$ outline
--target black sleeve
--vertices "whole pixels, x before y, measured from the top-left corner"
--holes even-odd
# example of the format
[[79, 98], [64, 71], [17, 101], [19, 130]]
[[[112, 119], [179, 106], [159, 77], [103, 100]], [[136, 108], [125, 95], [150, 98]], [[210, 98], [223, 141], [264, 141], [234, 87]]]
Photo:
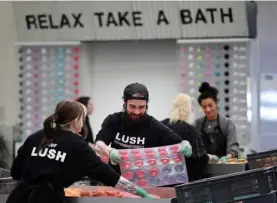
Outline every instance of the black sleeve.
[[187, 169], [189, 180], [190, 181], [200, 180], [200, 179], [204, 178], [205, 170], [209, 160], [209, 157], [204, 146], [202, 139], [195, 127], [186, 123], [182, 123], [183, 126], [179, 128], [179, 130], [178, 134], [185, 140], [189, 141], [192, 147], [192, 156], [190, 157], [185, 157], [186, 161]]
[[93, 135], [89, 134], [88, 134], [86, 138], [86, 140], [89, 144], [90, 143], [94, 144]]
[[18, 149], [17, 155], [13, 162], [11, 169], [11, 177], [15, 180], [20, 180], [22, 178], [22, 174], [23, 170], [26, 160], [27, 156], [29, 156], [30, 155], [28, 147], [28, 143], [29, 143], [30, 138], [31, 137], [27, 138], [23, 145]]
[[87, 130], [87, 134], [86, 141], [90, 143], [94, 144], [93, 134], [92, 130], [90, 126], [90, 124], [87, 124], [86, 126]]
[[206, 155], [203, 156], [198, 158], [190, 157], [186, 157], [186, 163], [189, 180], [190, 182], [193, 181], [199, 180], [205, 178], [206, 171], [206, 167], [208, 163], [209, 159], [210, 158]]
[[208, 154], [206, 150], [202, 139], [199, 132], [198, 132], [194, 126], [189, 126], [188, 136], [186, 136], [188, 141], [189, 141], [192, 147], [192, 157], [202, 157]]
[[96, 139], [95, 144], [98, 141], [102, 141], [107, 145], [109, 145], [114, 139], [116, 135], [117, 131], [117, 124], [116, 120], [115, 115], [110, 115], [106, 117], [101, 126], [101, 129], [96, 136]]
[[[189, 177], [189, 181], [193, 181], [202, 179], [204, 176], [206, 168], [207, 163], [208, 165], [209, 158], [208, 156], [201, 137], [195, 127], [184, 123], [182, 127], [178, 128], [179, 130], [177, 133], [181, 136], [183, 140], [185, 140], [189, 141], [192, 147], [192, 156], [190, 157], [185, 157], [186, 161], [188, 175]], [[167, 126], [169, 126], [169, 119], [166, 119], [162, 121], [161, 122]]]
[[93, 134], [93, 132], [91, 128], [90, 122], [88, 116], [86, 118], [87, 135], [87, 141], [91, 143], [94, 143]]
[[204, 178], [206, 167], [209, 161], [209, 157], [205, 148], [201, 137], [199, 133], [194, 126], [189, 125], [188, 128], [188, 134], [187, 136], [190, 143], [192, 147], [192, 156], [188, 158], [186, 158], [187, 168], [190, 182], [191, 181], [198, 180]]
[[161, 120], [160, 122], [165, 125], [168, 126], [168, 123], [169, 119], [163, 119], [165, 120]]
[[78, 163], [78, 166], [82, 166], [83, 170], [84, 176], [87, 176], [93, 180], [95, 180], [103, 183], [108, 186], [114, 187], [117, 183], [120, 177], [120, 175], [116, 173], [114, 169], [112, 168], [107, 164], [101, 161], [100, 157], [96, 155], [96, 154], [87, 143], [83, 142], [80, 142], [74, 149], [75, 153], [73, 153], [73, 157], [74, 157], [71, 161], [77, 165]]
[[176, 144], [181, 143], [183, 139], [177, 134], [168, 127], [162, 123], [156, 120], [155, 119], [152, 123], [153, 133], [155, 135], [158, 137], [157, 141], [161, 147], [162, 146]]
[[[179, 125], [178, 131], [175, 131], [177, 130], [173, 128], [171, 129], [180, 136], [183, 140], [188, 140], [192, 147], [192, 157], [190, 158], [199, 158], [203, 159], [204, 162], [208, 162], [209, 156], [208, 158], [207, 152], [204, 145], [203, 141], [200, 134], [195, 127], [189, 124], [185, 123]], [[161, 122], [170, 128], [169, 121], [169, 119], [166, 119], [162, 121]]]

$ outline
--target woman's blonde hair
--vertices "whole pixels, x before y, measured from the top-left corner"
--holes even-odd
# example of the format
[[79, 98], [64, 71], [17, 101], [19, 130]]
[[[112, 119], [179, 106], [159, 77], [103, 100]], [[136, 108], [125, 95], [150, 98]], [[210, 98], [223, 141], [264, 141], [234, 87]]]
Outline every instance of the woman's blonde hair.
[[192, 99], [189, 95], [182, 93], [181, 93], [176, 96], [174, 101], [173, 102], [171, 110], [171, 114], [169, 122], [172, 123], [176, 122], [179, 120], [184, 121], [190, 124], [192, 124], [194, 121], [193, 104]]

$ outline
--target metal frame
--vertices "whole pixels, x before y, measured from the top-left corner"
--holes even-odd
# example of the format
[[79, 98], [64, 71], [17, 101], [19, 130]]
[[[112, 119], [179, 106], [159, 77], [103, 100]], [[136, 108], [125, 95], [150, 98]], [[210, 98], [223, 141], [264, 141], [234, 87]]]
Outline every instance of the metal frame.
[[[90, 197], [85, 197], [79, 198], [81, 197], [73, 197], [69, 198], [66, 198], [66, 203], [171, 203], [173, 199], [146, 199], [148, 198], [143, 199], [139, 198], [140, 199], [132, 198], [100, 198], [94, 197], [96, 198]], [[0, 202], [3, 203], [7, 201], [8, 195], [0, 195]]]
[[76, 41], [60, 41], [54, 42], [54, 41], [52, 42], [48, 41], [50, 42], [44, 41], [46, 42], [15, 42], [14, 45], [17, 46], [55, 46], [53, 45], [63, 46], [80, 45], [81, 43], [82, 42]]
[[177, 44], [188, 44], [205, 43], [227, 43], [234, 42], [232, 43], [237, 42], [247, 42], [251, 40], [250, 38], [215, 38], [213, 39], [181, 39], [177, 40]]

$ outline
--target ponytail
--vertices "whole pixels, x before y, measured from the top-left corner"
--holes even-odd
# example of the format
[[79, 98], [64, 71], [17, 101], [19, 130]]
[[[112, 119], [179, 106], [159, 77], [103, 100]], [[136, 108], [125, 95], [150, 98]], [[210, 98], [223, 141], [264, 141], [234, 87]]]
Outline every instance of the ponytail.
[[43, 124], [44, 129], [43, 127], [43, 129], [46, 134], [50, 134], [53, 133], [56, 119], [56, 116], [57, 118], [56, 114], [52, 114], [52, 115], [45, 119], [44, 123]]
[[39, 150], [44, 148], [48, 145], [51, 144], [56, 137], [56, 125], [55, 127], [57, 120], [57, 115], [55, 114], [52, 115], [46, 118], [43, 124], [44, 127], [43, 128], [44, 134], [42, 140], [40, 144]]

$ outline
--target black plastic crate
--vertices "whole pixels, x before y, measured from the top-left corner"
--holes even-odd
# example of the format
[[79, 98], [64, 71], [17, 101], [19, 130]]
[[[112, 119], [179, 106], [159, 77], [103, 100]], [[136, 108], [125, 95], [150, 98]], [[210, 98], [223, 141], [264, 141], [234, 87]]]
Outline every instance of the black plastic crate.
[[262, 196], [270, 193], [276, 191], [276, 179], [274, 166], [269, 168], [258, 169], [221, 176], [196, 181], [181, 185], [175, 187], [177, 199], [178, 203], [223, 203], [239, 201]]
[[268, 151], [254, 154], [248, 154], [247, 156], [248, 164], [250, 169], [254, 169], [266, 167], [276, 166], [277, 164], [277, 150], [270, 150], [272, 151]]
[[277, 201], [276, 192], [272, 192], [272, 193], [259, 197], [254, 198], [242, 201], [244, 202], [242, 203], [276, 203]]

